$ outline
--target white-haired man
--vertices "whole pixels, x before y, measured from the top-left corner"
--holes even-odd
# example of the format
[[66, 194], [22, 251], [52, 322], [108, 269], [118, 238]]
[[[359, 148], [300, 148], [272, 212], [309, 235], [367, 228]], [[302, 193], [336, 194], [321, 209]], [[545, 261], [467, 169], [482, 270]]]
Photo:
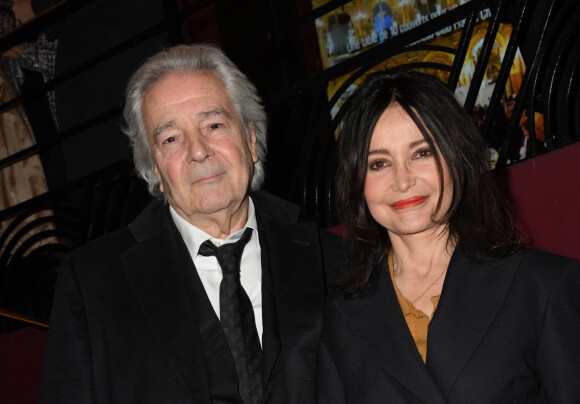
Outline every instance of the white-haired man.
[[126, 92], [125, 131], [132, 143], [136, 168], [157, 199], [128, 227], [82, 247], [65, 260], [58, 279], [41, 385], [40, 403], [211, 403], [306, 403], [315, 401], [315, 365], [321, 329], [321, 314], [326, 272], [340, 269], [341, 241], [317, 229], [316, 224], [299, 222], [299, 212], [295, 206], [258, 190], [263, 181], [266, 146], [266, 117], [255, 87], [219, 49], [206, 45], [181, 45], [159, 53], [144, 63], [131, 79]]

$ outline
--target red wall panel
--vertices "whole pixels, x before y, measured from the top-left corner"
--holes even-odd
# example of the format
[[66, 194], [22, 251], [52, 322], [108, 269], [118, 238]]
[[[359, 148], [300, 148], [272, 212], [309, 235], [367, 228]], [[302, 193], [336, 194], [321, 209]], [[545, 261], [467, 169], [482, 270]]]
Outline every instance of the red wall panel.
[[532, 247], [580, 259], [580, 141], [526, 161], [512, 165], [502, 170], [497, 173], [500, 186], [510, 205], [514, 219], [523, 234], [525, 241], [530, 242]]

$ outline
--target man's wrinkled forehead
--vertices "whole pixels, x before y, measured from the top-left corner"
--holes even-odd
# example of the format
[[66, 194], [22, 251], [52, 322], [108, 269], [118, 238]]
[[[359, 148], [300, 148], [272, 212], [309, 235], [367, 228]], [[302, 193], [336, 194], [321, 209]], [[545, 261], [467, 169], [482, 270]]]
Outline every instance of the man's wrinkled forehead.
[[[195, 112], [192, 118], [200, 120], [216, 116], [220, 116], [229, 120], [234, 120], [243, 127], [236, 107], [228, 93], [225, 85], [221, 79], [213, 73], [205, 71], [198, 71], [185, 73], [168, 73], [151, 85], [144, 94], [141, 110], [147, 133], [152, 140], [166, 130], [171, 128], [177, 123], [172, 114], [172, 104], [184, 103], [189, 99], [200, 99], [201, 110]], [[208, 105], [203, 105], [204, 101]]]

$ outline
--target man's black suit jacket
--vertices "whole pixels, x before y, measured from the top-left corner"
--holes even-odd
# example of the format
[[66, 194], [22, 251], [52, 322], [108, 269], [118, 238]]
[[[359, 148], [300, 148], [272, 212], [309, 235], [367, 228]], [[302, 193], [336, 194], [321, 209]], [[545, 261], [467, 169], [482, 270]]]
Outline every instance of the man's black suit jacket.
[[351, 300], [345, 300], [340, 293], [330, 295], [325, 307], [323, 344], [320, 362], [321, 394], [327, 403], [338, 404], [346, 402], [359, 404], [390, 403], [468, 404], [479, 403], [580, 403], [580, 265], [578, 261], [542, 252], [525, 249], [514, 255], [498, 260], [483, 260], [472, 257], [459, 245], [452, 256], [439, 303], [428, 329], [427, 358], [425, 366], [417, 350], [402, 313], [385, 263], [378, 267], [370, 281], [359, 296]]
[[[206, 333], [197, 322], [199, 296], [192, 296], [196, 270], [183, 242], [171, 220], [167, 206], [155, 201], [128, 227], [82, 247], [70, 255], [60, 270], [53, 305], [40, 389], [40, 403], [211, 403], [208, 369], [200, 335]], [[259, 192], [252, 196], [256, 209], [259, 237], [262, 251], [263, 277], [270, 276], [263, 283], [264, 325], [264, 353], [265, 403], [295, 402], [306, 403], [314, 401], [316, 356], [321, 335], [321, 315], [326, 282], [323, 265], [333, 270], [341, 265], [339, 241], [322, 232], [312, 223], [298, 223], [298, 208], [265, 193]], [[320, 243], [328, 240], [328, 254], [322, 256]]]

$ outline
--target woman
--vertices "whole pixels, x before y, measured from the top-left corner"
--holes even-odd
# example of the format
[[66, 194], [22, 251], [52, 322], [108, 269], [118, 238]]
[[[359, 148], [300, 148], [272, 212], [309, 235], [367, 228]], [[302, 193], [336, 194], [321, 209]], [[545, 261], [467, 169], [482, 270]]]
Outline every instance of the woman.
[[471, 119], [444, 84], [429, 75], [403, 70], [371, 74], [351, 98], [339, 140], [339, 164], [336, 187], [337, 204], [351, 241], [350, 272], [340, 284], [340, 290], [329, 296], [325, 309], [324, 336], [319, 363], [320, 399], [330, 403], [481, 403], [580, 402], [580, 262], [523, 247], [490, 175], [486, 147]]

